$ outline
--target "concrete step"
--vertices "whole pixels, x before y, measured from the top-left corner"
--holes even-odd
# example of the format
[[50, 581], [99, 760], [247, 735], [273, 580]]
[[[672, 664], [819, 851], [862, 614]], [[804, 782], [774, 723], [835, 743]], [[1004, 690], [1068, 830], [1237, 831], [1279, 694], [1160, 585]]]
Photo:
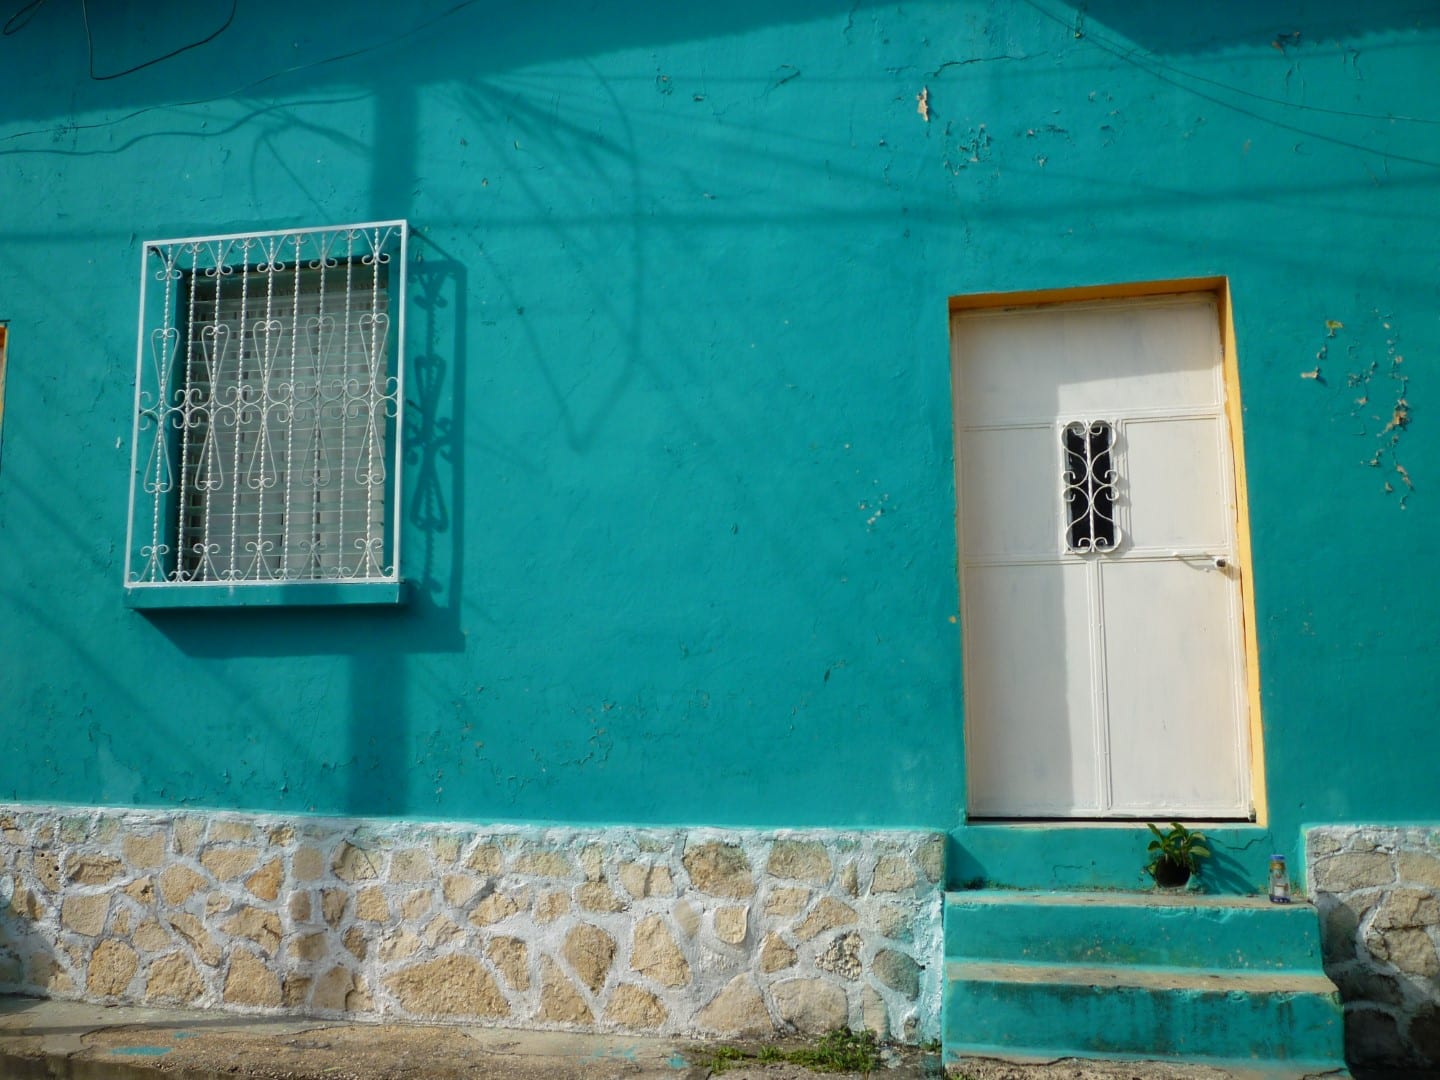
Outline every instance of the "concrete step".
[[947, 1062], [964, 1056], [1176, 1059], [1256, 1070], [1300, 1074], [1344, 1069], [1342, 1009], [1336, 989], [1323, 975], [1094, 965], [975, 962], [947, 962], [944, 1004], [944, 1049]]
[[1099, 965], [1129, 965], [1320, 974], [1322, 970], [1318, 916], [1309, 903], [1271, 904], [1266, 897], [1221, 896], [1186, 893], [1056, 892], [980, 889], [947, 894], [944, 921], [946, 957], [953, 960]]

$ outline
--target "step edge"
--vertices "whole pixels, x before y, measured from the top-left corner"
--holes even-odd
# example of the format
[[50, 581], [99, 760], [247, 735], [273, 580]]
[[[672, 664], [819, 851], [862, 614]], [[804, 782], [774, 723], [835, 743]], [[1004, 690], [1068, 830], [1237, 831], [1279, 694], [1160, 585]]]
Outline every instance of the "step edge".
[[1284, 970], [1280, 972], [1130, 964], [1098, 965], [1052, 964], [1018, 961], [982, 963], [946, 958], [944, 974], [946, 982], [1022, 983], [1029, 985], [1080, 985], [1101, 988], [1232, 990], [1272, 993], [1338, 994], [1338, 987], [1322, 972]]

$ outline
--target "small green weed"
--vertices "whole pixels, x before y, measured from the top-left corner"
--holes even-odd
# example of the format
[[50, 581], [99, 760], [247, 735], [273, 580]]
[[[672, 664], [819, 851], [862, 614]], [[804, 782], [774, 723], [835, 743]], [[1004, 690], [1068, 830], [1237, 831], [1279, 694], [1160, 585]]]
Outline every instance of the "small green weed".
[[721, 1074], [744, 1063], [769, 1064], [787, 1063], [801, 1066], [820, 1073], [852, 1072], [867, 1075], [882, 1065], [879, 1041], [871, 1031], [853, 1032], [846, 1029], [834, 1029], [815, 1044], [787, 1050], [773, 1044], [762, 1044], [755, 1053], [730, 1045], [703, 1048], [698, 1055], [700, 1064], [708, 1066], [714, 1074]]

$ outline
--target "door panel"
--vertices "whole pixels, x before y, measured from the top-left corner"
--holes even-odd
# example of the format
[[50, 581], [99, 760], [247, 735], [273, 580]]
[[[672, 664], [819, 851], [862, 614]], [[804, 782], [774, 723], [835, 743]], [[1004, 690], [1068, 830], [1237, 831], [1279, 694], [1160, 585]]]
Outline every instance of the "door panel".
[[1222, 458], [1224, 435], [1220, 421], [1215, 416], [1164, 420], [1131, 420], [1125, 424], [1123, 438], [1129, 532], [1132, 546], [1147, 549], [1180, 549], [1216, 553], [1224, 551], [1230, 542], [1227, 524], [1233, 517]]
[[1112, 810], [1142, 814], [1162, 808], [1172, 814], [1186, 816], [1234, 815], [1239, 797], [1239, 735], [1235, 723], [1238, 672], [1230, 608], [1231, 587], [1225, 573], [1198, 559], [1101, 563], [1100, 570], [1104, 624]]
[[1037, 489], [1048, 490], [1055, 485], [1057, 446], [1052, 425], [1038, 427], [991, 429], [966, 432], [961, 435], [963, 468], [961, 484], [966, 498], [987, 509], [963, 517], [964, 545], [973, 553], [995, 556], [1059, 555], [1062, 533], [1059, 501], [1052, 499], [1015, 498], [1015, 493]]
[[983, 614], [984, 632], [966, 640], [967, 701], [989, 721], [972, 731], [967, 751], [968, 791], [975, 812], [1061, 815], [1098, 810], [1092, 671], [1089, 628], [1084, 620], [1066, 616], [1067, 612], [1084, 611], [1089, 603], [1087, 576], [1080, 565], [1039, 564], [983, 567], [967, 577], [966, 610]]

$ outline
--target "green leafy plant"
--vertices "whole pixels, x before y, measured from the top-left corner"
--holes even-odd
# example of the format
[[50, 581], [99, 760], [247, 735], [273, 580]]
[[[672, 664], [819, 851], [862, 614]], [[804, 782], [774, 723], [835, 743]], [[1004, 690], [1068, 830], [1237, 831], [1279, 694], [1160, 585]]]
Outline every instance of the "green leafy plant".
[[1149, 861], [1144, 869], [1160, 886], [1169, 887], [1184, 885], [1192, 875], [1198, 875], [1201, 869], [1200, 860], [1212, 854], [1206, 843], [1206, 837], [1202, 832], [1188, 829], [1178, 822], [1172, 822], [1168, 830], [1163, 831], [1152, 823], [1147, 825], [1154, 837], [1147, 846]]

